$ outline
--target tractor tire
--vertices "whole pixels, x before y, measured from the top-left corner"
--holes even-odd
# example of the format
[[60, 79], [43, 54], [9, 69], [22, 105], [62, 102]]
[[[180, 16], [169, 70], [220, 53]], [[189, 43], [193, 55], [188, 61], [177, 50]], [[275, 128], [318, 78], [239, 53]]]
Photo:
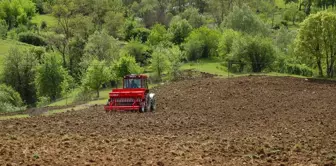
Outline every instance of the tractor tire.
[[146, 110], [145, 106], [143, 105], [139, 110], [140, 113], [144, 113]]
[[147, 103], [146, 104], [146, 109], [145, 107], [146, 111], [146, 112], [150, 112], [151, 110], [151, 103], [149, 102]]
[[150, 103], [150, 108], [151, 112], [154, 112], [156, 109], [156, 103], [154, 98]]

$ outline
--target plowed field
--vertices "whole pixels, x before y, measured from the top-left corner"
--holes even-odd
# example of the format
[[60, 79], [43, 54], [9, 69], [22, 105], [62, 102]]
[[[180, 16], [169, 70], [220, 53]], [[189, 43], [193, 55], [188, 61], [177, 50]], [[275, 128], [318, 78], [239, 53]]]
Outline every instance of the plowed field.
[[0, 165], [146, 165], [193, 165], [322, 165], [335, 165], [336, 161], [336, 84], [322, 81], [311, 81], [299, 78], [254, 76], [228, 79], [207, 78], [182, 81], [162, 86], [155, 90], [158, 98], [157, 104], [158, 108], [155, 113], [105, 113], [102, 106], [94, 107], [86, 110], [69, 112], [47, 117], [38, 116], [33, 118], [0, 121]]

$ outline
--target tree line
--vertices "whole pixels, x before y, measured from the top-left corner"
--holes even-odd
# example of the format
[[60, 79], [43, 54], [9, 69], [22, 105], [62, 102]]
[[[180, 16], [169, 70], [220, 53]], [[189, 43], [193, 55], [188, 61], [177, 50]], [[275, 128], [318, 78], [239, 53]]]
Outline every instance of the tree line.
[[[17, 91], [22, 102], [12, 103], [20, 108], [25, 104], [31, 106], [41, 105], [58, 99], [66, 95], [76, 88], [81, 90], [79, 97], [94, 91], [99, 98], [99, 88], [112, 84], [126, 74], [152, 72], [155, 81], [161, 81], [165, 79], [174, 79], [178, 77], [180, 66], [185, 62], [212, 58], [220, 61], [233, 72], [255, 72], [272, 71], [293, 74], [310, 76], [315, 73], [320, 76], [333, 77], [335, 68], [336, 16], [334, 10], [335, 4], [334, 0], [285, 0], [285, 7], [277, 6], [274, 0], [252, 0], [247, 2], [242, 0], [95, 0], [0, 0], [0, 38], [10, 40], [17, 40], [34, 46], [27, 48], [12, 48], [2, 62], [3, 68], [1, 75], [1, 81], [8, 90], [0, 90], [3, 94]], [[48, 25], [48, 21], [33, 23], [32, 18], [37, 15], [45, 15], [50, 16], [57, 21], [57, 25]], [[10, 101], [4, 99], [3, 103]]]

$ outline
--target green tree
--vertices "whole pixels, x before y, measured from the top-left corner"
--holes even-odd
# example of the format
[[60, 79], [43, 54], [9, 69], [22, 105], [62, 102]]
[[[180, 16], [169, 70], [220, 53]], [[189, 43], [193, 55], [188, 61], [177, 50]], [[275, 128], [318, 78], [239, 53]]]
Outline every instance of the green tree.
[[5, 20], [10, 29], [14, 28], [21, 24], [27, 25], [29, 19], [30, 19], [35, 15], [36, 9], [35, 4], [30, 0], [4, 0], [0, 1], [0, 20]]
[[126, 54], [126, 55], [121, 56], [119, 60], [115, 63], [113, 68], [116, 73], [117, 78], [121, 78], [127, 75], [132, 74], [139, 74], [143, 72], [143, 70], [136, 62], [135, 58], [132, 56]]
[[23, 107], [23, 102], [18, 92], [17, 92], [9, 86], [2, 84], [0, 84], [0, 112], [9, 112], [22, 111], [26, 108]]
[[97, 93], [97, 98], [99, 98], [99, 90], [102, 86], [102, 85], [110, 80], [111, 80], [111, 73], [108, 66], [105, 61], [99, 61], [95, 59], [90, 63], [90, 64], [82, 80], [82, 84], [83, 86], [96, 91]]
[[49, 53], [44, 57], [43, 62], [43, 63], [38, 66], [37, 66], [36, 70], [35, 85], [37, 89], [37, 92], [38, 96], [42, 97], [48, 97], [53, 101], [62, 96], [61, 94], [62, 90], [62, 82], [66, 81], [71, 80], [71, 76], [69, 76], [68, 72], [62, 67], [61, 58], [59, 54], [53, 53]]
[[269, 34], [269, 30], [267, 26], [257, 15], [252, 12], [250, 8], [246, 5], [243, 5], [242, 9], [236, 6], [234, 7], [232, 12], [230, 12], [226, 19], [226, 21], [222, 23], [225, 27], [238, 31], [254, 35], [258, 34], [262, 34], [265, 35]]
[[314, 60], [318, 68], [320, 76], [323, 76], [323, 71], [324, 65], [326, 68], [326, 73], [328, 77], [334, 77], [334, 66], [336, 55], [336, 44], [335, 46], [336, 40], [336, 14], [331, 12], [318, 12], [320, 13], [310, 15], [301, 25], [298, 35], [296, 38], [296, 52], [300, 57], [308, 62]]
[[149, 47], [146, 45], [137, 40], [132, 39], [127, 45], [125, 45], [121, 51], [121, 54], [125, 54], [133, 56], [135, 58], [136, 62], [141, 64], [142, 66], [146, 64], [147, 63], [146, 61], [149, 56]]
[[89, 38], [84, 50], [85, 54], [84, 55], [82, 64], [85, 65], [82, 67], [86, 68], [90, 62], [94, 59], [101, 61], [105, 60], [105, 61], [109, 63], [117, 59], [119, 55], [120, 45], [119, 41], [118, 41], [111, 36], [104, 30], [100, 31], [97, 31], [89, 37]]
[[125, 21], [125, 19], [122, 13], [118, 13], [110, 11], [110, 12], [107, 13], [104, 19], [104, 21], [105, 23], [103, 27], [108, 31], [109, 35], [110, 35], [116, 38], [122, 38], [122, 26], [124, 25]]
[[164, 26], [160, 24], [155, 24], [152, 28], [150, 34], [149, 34], [147, 43], [152, 46], [155, 46], [163, 42], [168, 43], [171, 39], [170, 35]]
[[150, 60], [152, 69], [155, 73], [160, 82], [162, 79], [163, 73], [167, 71], [169, 67], [169, 60], [167, 55], [168, 55], [167, 49], [161, 46], [158, 46], [154, 51]]
[[241, 67], [245, 66], [246, 64], [250, 64], [250, 65], [252, 72], [262, 72], [265, 68], [270, 67], [271, 67], [273, 63], [275, 60], [276, 56], [272, 40], [264, 37], [256, 36], [244, 36], [234, 42], [233, 47], [232, 54], [230, 55], [229, 60], [241, 63]]
[[305, 15], [305, 13], [304, 12], [299, 10], [297, 4], [293, 2], [289, 3], [288, 7], [284, 13], [284, 19], [288, 21], [291, 21], [294, 26], [295, 24], [295, 23], [298, 19], [298, 21], [302, 21], [304, 19]]
[[170, 26], [168, 30], [172, 35], [172, 40], [175, 44], [179, 45], [184, 42], [185, 38], [189, 36], [189, 34], [192, 30], [192, 27], [186, 19], [181, 19], [181, 17], [177, 16], [175, 16], [172, 20], [170, 24]]
[[219, 55], [224, 58], [231, 54], [234, 41], [239, 39], [241, 37], [241, 33], [238, 32], [231, 29], [226, 29], [223, 33], [223, 34], [219, 41], [218, 50]]
[[206, 20], [205, 16], [199, 13], [198, 9], [192, 7], [187, 9], [181, 14], [181, 15], [183, 19], [186, 19], [190, 24], [193, 28], [198, 28], [206, 24]]
[[138, 20], [140, 19], [136, 19], [133, 17], [131, 17], [126, 20], [124, 25], [123, 26], [122, 30], [124, 38], [124, 40], [129, 41], [136, 38], [136, 39], [140, 39], [143, 43], [146, 42], [150, 32], [150, 30], [146, 29], [143, 24]]
[[72, 16], [69, 23], [69, 27], [71, 32], [70, 32], [71, 37], [80, 37], [84, 40], [88, 40], [89, 36], [94, 32], [93, 18], [88, 16], [80, 15], [82, 14], [79, 14]]
[[168, 49], [167, 53], [169, 54], [165, 55], [168, 57], [169, 63], [168, 72], [170, 76], [170, 79], [175, 80], [178, 78], [180, 71], [180, 69], [183, 63], [182, 62], [183, 58], [184, 60], [184, 56], [182, 52], [178, 46], [172, 46], [172, 47]]
[[5, 21], [0, 19], [0, 39], [5, 39], [7, 35], [8, 27], [8, 26]]
[[81, 37], [75, 36], [77, 37], [72, 38], [69, 43], [69, 73], [76, 81], [76, 82], [80, 81], [82, 73], [81, 72], [83, 66], [81, 66], [81, 64], [83, 59], [85, 44], [86, 46], [86, 41]]
[[65, 36], [66, 39], [68, 40], [71, 36], [70, 20], [75, 14], [75, 4], [73, 1], [69, 0], [58, 0], [55, 2], [57, 2], [53, 7], [53, 16], [57, 18], [59, 28]]
[[30, 105], [34, 105], [36, 101], [36, 89], [34, 85], [35, 72], [34, 68], [38, 65], [38, 60], [36, 54], [31, 50], [27, 50], [23, 51], [16, 47], [9, 49], [9, 54], [5, 57], [2, 65], [3, 69], [2, 80], [8, 85], [14, 88], [20, 95], [25, 102], [25, 103]]
[[186, 40], [186, 42], [184, 45], [185, 51], [186, 49], [187, 57], [191, 60], [196, 60], [200, 58], [208, 58], [212, 56], [218, 56], [217, 51], [220, 34], [218, 31], [205, 27], [201, 27], [201, 28], [193, 30], [190, 35]]
[[233, 6], [233, 0], [209, 0], [207, 1], [209, 8], [209, 12], [216, 21], [217, 25], [219, 25], [223, 22], [225, 17], [231, 10]]
[[285, 53], [289, 51], [289, 47], [293, 42], [295, 38], [296, 34], [295, 32], [286, 28], [282, 27], [277, 31], [275, 38], [275, 42], [277, 46], [281, 51], [285, 52]]

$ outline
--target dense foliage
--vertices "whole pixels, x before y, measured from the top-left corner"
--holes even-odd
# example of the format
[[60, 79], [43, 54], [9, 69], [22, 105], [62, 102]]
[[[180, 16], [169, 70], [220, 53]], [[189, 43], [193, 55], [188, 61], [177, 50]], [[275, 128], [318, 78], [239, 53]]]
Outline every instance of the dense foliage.
[[20, 111], [24, 110], [23, 103], [22, 98], [21, 100], [20, 94], [10, 87], [3, 84], [0, 84], [0, 113], [3, 112], [11, 112]]
[[24, 51], [19, 45], [11, 49], [2, 60], [1, 82], [14, 89], [20, 96], [26, 105], [34, 105], [53, 101], [70, 93], [72, 89], [77, 88], [99, 92], [100, 87], [116, 81], [126, 74], [135, 73], [153, 73], [157, 81], [177, 78], [182, 64], [188, 61], [197, 61], [203, 59], [214, 59], [224, 64], [226, 69], [232, 72], [278, 72], [310, 76], [314, 75], [334, 77], [336, 50], [335, 45], [336, 27], [335, 0], [251, 0], [247, 1], [239, 0], [122, 0], [0, 0], [0, 40], [9, 41], [20, 41], [25, 47]]

